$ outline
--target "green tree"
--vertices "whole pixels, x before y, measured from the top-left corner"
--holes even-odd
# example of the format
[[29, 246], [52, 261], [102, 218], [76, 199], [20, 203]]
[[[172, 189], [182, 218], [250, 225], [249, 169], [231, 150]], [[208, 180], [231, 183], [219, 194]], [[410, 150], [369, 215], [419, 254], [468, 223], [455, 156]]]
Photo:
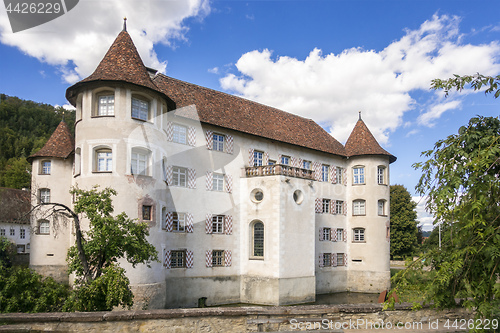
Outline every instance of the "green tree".
[[416, 221], [417, 215], [416, 210], [415, 212], [416, 205], [407, 189], [401, 185], [392, 185], [390, 188], [390, 226], [391, 238], [390, 251], [392, 259], [396, 256], [401, 257], [413, 256], [417, 245], [417, 227], [418, 221]]
[[55, 204], [60, 208], [70, 212], [74, 219], [77, 232], [80, 232], [80, 222], [77, 215], [81, 214], [89, 220], [89, 230], [77, 237], [77, 244], [69, 249], [67, 259], [69, 266], [69, 273], [76, 273], [75, 289], [63, 308], [68, 311], [99, 311], [110, 310], [115, 306], [129, 307], [133, 305], [133, 295], [130, 289], [129, 281], [125, 274], [125, 270], [121, 268], [118, 261], [124, 257], [133, 267], [139, 264], [148, 264], [152, 261], [158, 261], [158, 254], [154, 246], [147, 241], [149, 230], [148, 224], [144, 222], [138, 222], [128, 218], [125, 213], [121, 213], [116, 216], [112, 216], [113, 208], [111, 196], [116, 195], [116, 191], [110, 188], [106, 188], [100, 191], [95, 187], [88, 191], [75, 188], [71, 192], [76, 198], [73, 212], [63, 205]]
[[20, 189], [25, 188], [29, 188], [31, 181], [31, 165], [27, 162], [25, 157], [21, 157], [17, 158], [12, 158], [7, 161], [4, 171], [0, 171], [0, 186], [4, 187]]
[[0, 236], [0, 270], [11, 267], [12, 265], [12, 256], [16, 254], [16, 247], [14, 243], [13, 243], [7, 238], [3, 236]]
[[[457, 134], [451, 135], [435, 144], [434, 148], [423, 153], [428, 160], [413, 165], [423, 173], [416, 188], [419, 194], [428, 197], [427, 207], [435, 217], [435, 223], [442, 223], [441, 248], [434, 247], [425, 254], [423, 258], [435, 272], [434, 278], [428, 283], [424, 297], [426, 301], [432, 301], [436, 307], [447, 308], [456, 306], [455, 298], [462, 299], [461, 306], [477, 310], [477, 317], [490, 318], [498, 318], [500, 314], [500, 285], [497, 281], [500, 275], [500, 123], [499, 118], [478, 116], [471, 119], [467, 126], [461, 126]], [[404, 276], [399, 285], [404, 287]]]
[[432, 80], [431, 87], [433, 89], [443, 89], [447, 97], [450, 90], [462, 91], [466, 85], [470, 85], [475, 91], [480, 89], [486, 86], [485, 94], [494, 93], [494, 97], [497, 98], [500, 96], [500, 75], [494, 76], [487, 76], [478, 73], [474, 75], [466, 75], [462, 76], [454, 74], [454, 77], [445, 80], [437, 79]]

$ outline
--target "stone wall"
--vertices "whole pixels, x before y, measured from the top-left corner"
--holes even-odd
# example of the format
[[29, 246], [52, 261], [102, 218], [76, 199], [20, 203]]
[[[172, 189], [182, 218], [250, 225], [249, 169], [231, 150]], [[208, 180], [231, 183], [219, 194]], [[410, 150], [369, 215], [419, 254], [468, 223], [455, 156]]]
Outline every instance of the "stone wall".
[[124, 311], [81, 313], [10, 314], [0, 314], [0, 332], [84, 332], [88, 333], [135, 332], [189, 333], [196, 332], [290, 332], [304, 330], [323, 332], [347, 332], [351, 331], [364, 332], [375, 330], [383, 331], [381, 325], [388, 330], [406, 327], [406, 332], [447, 332], [460, 331], [444, 328], [447, 320], [463, 319], [467, 320], [473, 317], [473, 313], [460, 309], [441, 311], [426, 309], [411, 311], [407, 305], [398, 305], [394, 311], [382, 311], [382, 305], [375, 305], [328, 305], [265, 307], [242, 307], [187, 309], [174, 309], [143, 311]]

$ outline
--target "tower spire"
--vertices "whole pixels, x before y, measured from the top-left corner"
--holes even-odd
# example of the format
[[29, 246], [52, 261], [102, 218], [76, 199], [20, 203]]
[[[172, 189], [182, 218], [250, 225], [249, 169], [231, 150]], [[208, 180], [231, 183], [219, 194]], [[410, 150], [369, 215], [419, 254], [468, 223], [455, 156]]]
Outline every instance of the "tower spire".
[[123, 30], [123, 31], [127, 31], [126, 23], [127, 19], [128, 18], [124, 17]]
[[361, 115], [361, 111], [359, 111], [359, 120], [362, 120]]

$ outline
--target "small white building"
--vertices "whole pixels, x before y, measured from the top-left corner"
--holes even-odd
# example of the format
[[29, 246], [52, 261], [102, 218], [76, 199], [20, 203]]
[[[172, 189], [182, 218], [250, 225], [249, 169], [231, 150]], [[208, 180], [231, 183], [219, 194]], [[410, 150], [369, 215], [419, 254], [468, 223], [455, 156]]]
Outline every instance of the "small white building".
[[[397, 159], [381, 147], [360, 118], [344, 146], [313, 121], [258, 103], [172, 78], [145, 67], [128, 33], [123, 29], [93, 74], [67, 89], [66, 97], [76, 108], [75, 141], [63, 121], [44, 148], [30, 157], [33, 164], [33, 184], [38, 200], [59, 202], [71, 207], [72, 199], [68, 192], [71, 186], [89, 189], [96, 184], [115, 188], [119, 194], [113, 200], [115, 212], [126, 212], [129, 217], [148, 222], [150, 226], [149, 240], [158, 250], [162, 262], [134, 268], [124, 263], [138, 302], [147, 302], [150, 308], [196, 306], [198, 298], [207, 297], [207, 304], [244, 303], [279, 305], [314, 301], [316, 294], [346, 291], [379, 292], [388, 288], [390, 283], [389, 254], [389, 165]], [[44, 217], [40, 212], [32, 218], [33, 227], [38, 231], [32, 238], [31, 268], [63, 279], [66, 269], [66, 250], [74, 241], [70, 222], [62, 229], [64, 217]]]
[[30, 253], [30, 233], [31, 235], [29, 213], [31, 205], [30, 191], [28, 191], [9, 188], [0, 188], [0, 236], [3, 236], [9, 239], [12, 243], [16, 244], [17, 252], [19, 254]]

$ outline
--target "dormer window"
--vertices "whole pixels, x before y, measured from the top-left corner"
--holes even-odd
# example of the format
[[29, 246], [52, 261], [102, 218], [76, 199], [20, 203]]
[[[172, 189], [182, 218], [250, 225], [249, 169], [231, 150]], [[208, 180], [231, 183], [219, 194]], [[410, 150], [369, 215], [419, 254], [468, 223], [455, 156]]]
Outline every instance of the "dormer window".
[[149, 101], [145, 100], [146, 99], [136, 97], [132, 97], [132, 118], [144, 121], [148, 121], [149, 119]]

